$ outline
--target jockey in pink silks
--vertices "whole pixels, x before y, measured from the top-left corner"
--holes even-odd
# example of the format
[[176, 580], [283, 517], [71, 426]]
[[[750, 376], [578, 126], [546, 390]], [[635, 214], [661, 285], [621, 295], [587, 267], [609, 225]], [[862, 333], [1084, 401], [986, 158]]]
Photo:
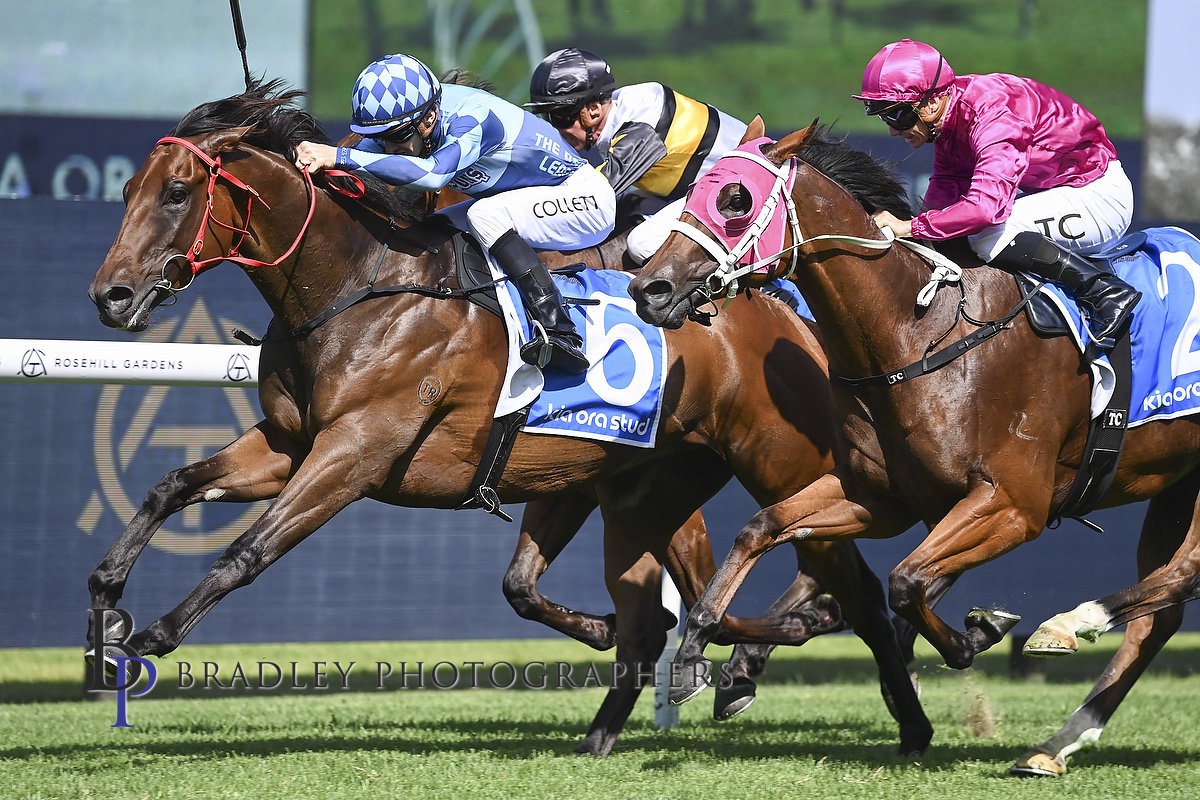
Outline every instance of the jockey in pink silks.
[[1073, 294], [1086, 315], [1093, 340], [1101, 350], [1110, 350], [1140, 297], [1140, 292], [1083, 257], [1125, 234], [1132, 222], [1133, 188], [1101, 123], [1091, 112], [1058, 90], [1026, 78], [1001, 73], [957, 76], [935, 47], [906, 39], [885, 46], [870, 60], [863, 74], [861, 94], [853, 96], [866, 104], [866, 114], [878, 116], [889, 126], [891, 135], [903, 138], [914, 148], [934, 142], [934, 163], [922, 211], [911, 220], [901, 220], [886, 211], [876, 214], [877, 223], [898, 236], [937, 241], [966, 236], [974, 252], [991, 265], [1010, 271], [1033, 273], [1062, 286]]

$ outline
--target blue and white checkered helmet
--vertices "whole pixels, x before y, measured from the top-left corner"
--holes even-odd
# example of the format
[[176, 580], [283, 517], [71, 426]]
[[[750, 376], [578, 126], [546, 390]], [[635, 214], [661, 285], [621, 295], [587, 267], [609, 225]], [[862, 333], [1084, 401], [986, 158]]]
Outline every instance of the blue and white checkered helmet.
[[355, 83], [352, 96], [353, 120], [350, 126], [352, 131], [368, 136], [378, 134], [402, 124], [419, 118], [439, 101], [441, 94], [440, 83], [427, 66], [416, 58], [402, 53], [387, 56], [368, 65], [361, 73]]

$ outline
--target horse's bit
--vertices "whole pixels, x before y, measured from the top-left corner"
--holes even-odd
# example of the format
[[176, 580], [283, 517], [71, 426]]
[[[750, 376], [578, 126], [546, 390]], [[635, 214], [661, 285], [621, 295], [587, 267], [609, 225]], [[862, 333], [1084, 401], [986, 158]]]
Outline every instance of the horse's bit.
[[[956, 283], [961, 277], [961, 267], [935, 250], [908, 239], [896, 239], [891, 229], [883, 229], [883, 240], [838, 234], [825, 234], [803, 239], [791, 192], [797, 167], [794, 156], [784, 165], [777, 165], [745, 146], [726, 154], [710, 172], [710, 177], [721, 174], [722, 162], [733, 157], [744, 159], [775, 179], [756, 218], [737, 241], [714, 230], [716, 222], [705, 222], [713, 216], [705, 210], [711, 195], [730, 183], [762, 176], [746, 176], [726, 164], [723, 171], [731, 174], [731, 179], [718, 187], [714, 181], [706, 182], [702, 191], [694, 191], [688, 200], [684, 210], [696, 217], [703, 229], [675, 220], [670, 227], [700, 245], [718, 264], [698, 292], [711, 302], [722, 293], [728, 298], [735, 296], [739, 288], [738, 279], [747, 274], [768, 268], [786, 255], [790, 257], [792, 266], [783, 277], [793, 278], [799, 247], [817, 241], [840, 241], [878, 250], [885, 250], [898, 243], [917, 253], [935, 266], [929, 281], [917, 295], [917, 306], [928, 307], [942, 282]], [[747, 256], [776, 216], [781, 212], [781, 198], [792, 237], [792, 244], [771, 255], [746, 263]]]
[[[191, 152], [208, 167], [209, 175], [205, 212], [194, 241], [188, 252], [170, 255], [162, 265], [160, 278], [152, 289], [173, 295], [189, 287], [198, 273], [222, 261], [231, 261], [247, 267], [261, 268], [277, 266], [293, 254], [307, 232], [315, 211], [317, 198], [312, 178], [308, 171], [303, 172], [309, 204], [306, 217], [294, 240], [284, 253], [273, 261], [266, 262], [238, 255], [240, 248], [249, 234], [250, 219], [255, 200], [269, 210], [270, 206], [256, 190], [228, 171], [222, 164], [220, 154], [214, 157], [210, 156], [192, 142], [179, 137], [168, 136], [160, 139], [155, 145], [179, 145]], [[240, 228], [217, 219], [213, 212], [213, 200], [218, 179], [224, 179], [234, 186], [247, 192], [247, 205], [244, 221], [244, 227]], [[205, 233], [210, 223], [237, 234], [227, 254], [200, 261], [199, 256], [205, 245]], [[176, 259], [185, 259], [189, 273], [187, 281], [183, 286], [176, 287], [167, 273], [168, 268]]]

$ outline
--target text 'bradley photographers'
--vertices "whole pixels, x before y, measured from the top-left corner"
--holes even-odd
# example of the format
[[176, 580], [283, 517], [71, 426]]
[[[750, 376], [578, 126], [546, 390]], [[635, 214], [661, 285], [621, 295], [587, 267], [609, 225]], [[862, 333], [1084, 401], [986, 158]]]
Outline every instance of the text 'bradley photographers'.
[[[525, 663], [470, 661], [378, 661], [368, 662], [329, 660], [299, 661], [258, 660], [250, 662], [183, 661], [155, 662], [138, 654], [127, 642], [134, 628], [132, 616], [122, 609], [92, 609], [92, 631], [103, 631], [102, 639], [89, 654], [88, 690], [117, 693], [117, 719], [113, 727], [133, 727], [128, 720], [128, 699], [146, 696], [159, 684], [183, 691], [274, 690], [402, 690], [521, 689], [528, 690], [610, 688], [632, 682], [642, 687], [655, 686], [668, 677], [657, 678], [654, 664], [632, 666], [618, 662], [607, 664], [536, 661]], [[696, 683], [688, 667], [686, 677], [671, 669], [669, 683], [674, 687]], [[727, 665], [721, 665], [718, 681], [723, 687], [732, 684]], [[700, 679], [713, 682], [704, 665], [697, 665]]]

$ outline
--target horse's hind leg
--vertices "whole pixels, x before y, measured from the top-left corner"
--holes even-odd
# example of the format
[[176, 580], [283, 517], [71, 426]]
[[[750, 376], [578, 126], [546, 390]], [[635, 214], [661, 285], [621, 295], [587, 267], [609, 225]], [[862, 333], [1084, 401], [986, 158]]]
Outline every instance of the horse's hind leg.
[[599, 650], [609, 650], [615, 643], [615, 615], [604, 617], [572, 610], [550, 601], [538, 591], [537, 584], [539, 578], [576, 534], [598, 504], [594, 497], [581, 493], [567, 492], [556, 496], [534, 500], [526, 504], [521, 523], [522, 528], [516, 550], [503, 580], [503, 591], [508, 601], [521, 617], [541, 623]]
[[[145, 547], [167, 518], [191, 504], [208, 500], [246, 503], [275, 497], [283, 488], [298, 456], [288, 449], [293, 445], [264, 422], [260, 423], [211, 457], [169, 473], [147, 495], [140, 508], [88, 578], [92, 608], [113, 609], [122, 596], [131, 569]], [[88, 642], [94, 644], [94, 633], [89, 619]]]
[[[757, 689], [754, 679], [763, 674], [770, 654], [777, 645], [771, 644], [738, 644], [734, 648], [729, 660], [721, 669], [714, 697], [714, 719], [719, 721], [728, 720], [746, 710], [754, 701]], [[804, 572], [803, 562], [798, 560], [797, 576], [793, 582], [768, 610], [765, 617], [780, 616], [798, 610], [817, 599], [822, 593], [822, 588], [818, 582]], [[837, 628], [842, 628], [839, 611]]]
[[[1083, 703], [1051, 738], [1022, 755], [1010, 770], [1018, 775], [1057, 776], [1066, 773], [1066, 757], [1078, 750], [1095, 744], [1107, 723], [1140, 676], [1182, 623], [1184, 610], [1182, 603], [1156, 609], [1151, 615], [1130, 619], [1120, 646]], [[1151, 501], [1143, 524], [1138, 553], [1138, 571], [1140, 577], [1151, 575], [1173, 560], [1173, 556], [1193, 550], [1197, 524], [1194, 518], [1186, 536], [1182, 522], [1196, 503], [1196, 478], [1171, 488]]]
[[[1024, 650], [1028, 656], [1057, 656], [1076, 652], [1079, 637], [1094, 642], [1105, 632], [1139, 617], [1195, 599], [1200, 595], [1200, 504], [1197, 499], [1200, 477], [1199, 472], [1151, 500], [1139, 545], [1139, 581], [1132, 586], [1103, 598], [1082, 604], [1070, 612], [1057, 615], [1043, 623], [1027, 641]], [[1151, 528], [1152, 518], [1159, 521]], [[1184, 519], [1192, 522], [1185, 528]]]
[[[610, 753], [643, 688], [654, 680], [654, 662], [664, 649], [667, 634], [660, 622], [662, 566], [660, 560], [624, 532], [611, 536], [606, 528], [605, 545], [605, 563], [606, 583], [616, 606], [616, 660], [610, 688], [584, 739], [575, 750], [577, 754], [605, 756]], [[661, 542], [660, 549], [665, 549], [665, 542]]]

